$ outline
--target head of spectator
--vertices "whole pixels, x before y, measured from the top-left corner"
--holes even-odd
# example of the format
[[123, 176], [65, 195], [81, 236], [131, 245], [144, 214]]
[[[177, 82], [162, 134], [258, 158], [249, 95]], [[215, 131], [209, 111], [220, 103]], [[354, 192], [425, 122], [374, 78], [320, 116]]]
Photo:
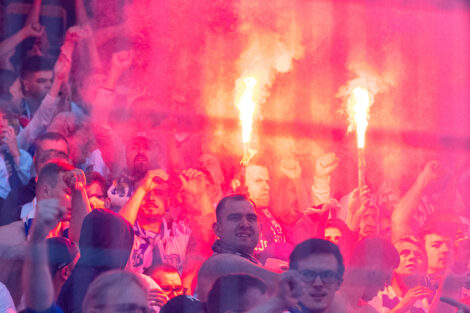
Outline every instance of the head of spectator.
[[204, 305], [197, 299], [191, 296], [187, 295], [182, 295], [174, 298], [168, 301], [165, 306], [162, 307], [160, 313], [182, 313], [180, 312], [189, 313], [205, 313]]
[[383, 290], [386, 286], [390, 284], [394, 269], [398, 267], [400, 260], [398, 253], [394, 246], [388, 241], [378, 237], [366, 237], [356, 243], [352, 250], [350, 261], [345, 277], [342, 292], [347, 291], [347, 297], [358, 298], [352, 300], [357, 301], [363, 300], [370, 301], [377, 295], [378, 291]]
[[379, 231], [378, 226], [378, 210], [376, 206], [372, 205], [369, 205], [364, 211], [360, 218], [359, 225], [359, 234], [361, 238], [373, 236], [377, 236]]
[[38, 200], [54, 198], [59, 199], [61, 206], [66, 209], [66, 213], [62, 216], [64, 221], [69, 221], [71, 216], [71, 210], [72, 206], [71, 199], [71, 195], [72, 191], [65, 180], [64, 175], [69, 171], [74, 169], [74, 167], [67, 163], [61, 162], [49, 163], [42, 168], [40, 174], [39, 172], [36, 188], [36, 196]]
[[260, 227], [253, 203], [243, 195], [231, 195], [223, 198], [218, 204], [216, 208], [216, 222], [213, 226], [214, 232], [219, 239], [224, 248], [230, 251], [235, 252], [244, 253], [252, 255], [258, 243], [260, 234]]
[[224, 183], [224, 176], [220, 162], [216, 156], [215, 155], [206, 153], [207, 154], [202, 154], [199, 158], [199, 162], [202, 168], [206, 169], [211, 175], [212, 178], [216, 187], [221, 188], [222, 188], [222, 184]]
[[152, 224], [156, 222], [161, 222], [162, 218], [167, 211], [169, 206], [168, 186], [165, 182], [161, 182], [153, 189], [147, 192], [141, 202], [137, 217], [137, 221], [141, 226]]
[[147, 302], [148, 290], [146, 283], [139, 277], [135, 274], [131, 272], [120, 270], [112, 270], [97, 277], [89, 287], [84, 298], [82, 307], [80, 311], [85, 313], [138, 312], [146, 313], [151, 312]]
[[132, 138], [127, 142], [126, 147], [126, 156], [127, 168], [131, 176], [136, 180], [142, 179], [146, 175], [147, 171], [151, 169], [151, 142], [146, 133], [144, 132], [139, 132]]
[[48, 127], [48, 132], [55, 132], [60, 134], [67, 138], [69, 149], [69, 156], [74, 165], [78, 166], [84, 163], [91, 151], [94, 143], [94, 137], [91, 135], [92, 131], [88, 122], [74, 114], [70, 112], [63, 112], [56, 115], [52, 122]]
[[51, 132], [47, 132], [42, 135], [36, 139], [35, 146], [35, 152], [34, 161], [35, 169], [38, 174], [44, 166], [50, 162], [54, 161], [59, 160], [70, 163], [69, 156], [69, 148], [67, 139], [62, 135], [58, 133]]
[[56, 299], [65, 281], [69, 278], [74, 267], [78, 259], [79, 255], [78, 247], [72, 242], [66, 238], [62, 237], [54, 237], [47, 239], [48, 257], [49, 267], [54, 286], [55, 298]]
[[423, 282], [427, 272], [427, 256], [423, 244], [416, 238], [412, 236], [406, 236], [395, 242], [394, 245], [398, 252], [400, 257], [400, 264], [395, 270], [394, 277], [410, 285]]
[[209, 293], [207, 303], [207, 309], [208, 313], [226, 313], [245, 312], [266, 301], [269, 297], [266, 284], [258, 278], [244, 274], [231, 274], [233, 275], [222, 276], [217, 279], [213, 285]]
[[343, 276], [345, 269], [342, 256], [337, 246], [329, 241], [321, 239], [308, 239], [297, 245], [292, 252], [289, 258], [289, 269], [297, 271], [304, 285], [304, 291], [299, 299], [299, 304], [311, 312], [326, 312], [332, 303], [336, 293], [340, 287], [343, 280]]
[[185, 291], [183, 286], [181, 277], [178, 271], [174, 266], [167, 264], [161, 264], [148, 268], [145, 272], [145, 274], [151, 277], [160, 287], [168, 297], [170, 299], [171, 299], [177, 296], [183, 295]]
[[336, 219], [329, 219], [326, 224], [325, 229], [325, 239], [337, 245], [341, 245], [341, 244], [345, 238], [349, 235], [347, 225], [342, 220], [338, 219], [334, 218]]
[[422, 240], [423, 239], [428, 261], [428, 274], [434, 276], [443, 274], [454, 263], [455, 249], [455, 241], [458, 233], [462, 225], [460, 218], [454, 212], [446, 210], [440, 210], [442, 211], [437, 211], [430, 216], [423, 226], [420, 232]]
[[[79, 243], [80, 257], [70, 277], [65, 283], [62, 288], [57, 301], [58, 305], [66, 311], [71, 311], [80, 310], [84, 298], [90, 284], [102, 273], [115, 269], [124, 269], [126, 265], [133, 246], [134, 236], [134, 232], [132, 227], [129, 222], [119, 215], [109, 210], [96, 209], [89, 213], [84, 220], [81, 229]], [[130, 293], [128, 285], [122, 281], [113, 284], [128, 293]], [[142, 303], [147, 305], [147, 296]], [[108, 301], [106, 296], [102, 301]], [[95, 312], [102, 312], [104, 311], [98, 310]], [[95, 307], [92, 304], [90, 308]]]
[[246, 169], [246, 184], [250, 198], [253, 201], [257, 208], [264, 208], [269, 206], [270, 198], [269, 173], [266, 167], [254, 164], [250, 164]]
[[53, 60], [39, 56], [32, 56], [25, 59], [20, 70], [20, 75], [23, 92], [25, 97], [34, 101], [40, 102], [51, 88], [53, 79], [53, 70], [54, 64]]
[[110, 204], [109, 203], [109, 199], [107, 196], [106, 181], [104, 177], [98, 172], [93, 171], [86, 173], [86, 183], [87, 181], [86, 190], [91, 208], [94, 209], [101, 209], [108, 208]]

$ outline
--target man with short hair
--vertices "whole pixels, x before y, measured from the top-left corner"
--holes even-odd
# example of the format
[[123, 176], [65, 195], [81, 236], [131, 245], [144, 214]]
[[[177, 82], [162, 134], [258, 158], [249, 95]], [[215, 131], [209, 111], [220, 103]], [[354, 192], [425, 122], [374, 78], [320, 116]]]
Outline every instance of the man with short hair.
[[197, 289], [198, 295], [202, 302], [207, 301], [207, 297], [213, 283], [221, 276], [236, 273], [245, 273], [259, 278], [265, 282], [272, 291], [277, 286], [278, 275], [261, 267], [254, 256], [254, 250], [259, 241], [260, 229], [258, 218], [253, 203], [243, 195], [232, 195], [222, 199], [217, 206], [216, 211], [216, 222], [213, 226], [213, 230], [218, 238], [212, 247], [214, 254], [202, 264], [198, 274]]
[[259, 313], [277, 313], [288, 311], [294, 313], [344, 313], [338, 304], [334, 305], [334, 301], [336, 293], [341, 286], [345, 269], [342, 256], [337, 246], [330, 242], [322, 239], [312, 238], [299, 243], [294, 249], [290, 255], [289, 260], [289, 271], [282, 274], [277, 293], [263, 304], [248, 312]]
[[192, 230], [183, 222], [174, 221], [170, 223], [164, 217], [169, 206], [168, 187], [168, 174], [160, 169], [148, 171], [139, 187], [135, 191], [131, 198], [121, 209], [118, 213], [122, 216], [134, 226], [135, 237], [133, 249], [130, 257], [128, 267], [136, 272], [143, 273], [145, 269], [158, 264], [165, 263], [173, 265], [181, 272], [186, 252], [187, 244]]
[[159, 293], [158, 299], [163, 299], [164, 297], [165, 301], [160, 301], [159, 306], [162, 306], [167, 303], [167, 301], [172, 299], [177, 296], [182, 295], [185, 293], [181, 277], [178, 271], [174, 266], [167, 264], [160, 264], [151, 267], [147, 269], [144, 273], [152, 278], [158, 285], [164, 293], [157, 289], [151, 291], [151, 293]]
[[269, 173], [266, 167], [254, 164], [250, 164], [246, 169], [246, 187], [247, 185], [250, 200], [255, 204], [256, 210], [261, 228], [259, 244], [257, 245], [256, 250], [258, 253], [263, 251], [267, 246], [273, 243], [285, 243], [286, 239], [280, 224], [273, 216], [269, 208], [270, 198]]
[[66, 238], [62, 237], [53, 237], [46, 240], [48, 252], [48, 261], [54, 289], [54, 299], [56, 300], [63, 285], [70, 275], [78, 259], [79, 255], [78, 247], [72, 242]]

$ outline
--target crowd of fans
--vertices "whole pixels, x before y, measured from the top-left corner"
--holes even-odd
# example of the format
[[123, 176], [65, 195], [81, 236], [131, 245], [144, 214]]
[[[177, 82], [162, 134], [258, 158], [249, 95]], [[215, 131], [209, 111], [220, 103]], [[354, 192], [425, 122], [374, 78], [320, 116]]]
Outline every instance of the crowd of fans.
[[[162, 118], [152, 113], [157, 102], [148, 95], [123, 94], [116, 91], [121, 77], [132, 65], [133, 53], [129, 50], [116, 51], [105, 63], [99, 56], [100, 41], [118, 35], [119, 27], [100, 29], [91, 26], [82, 0], [75, 0], [76, 25], [68, 28], [58, 52], [54, 54], [48, 43], [48, 33], [40, 23], [41, 0], [34, 0], [22, 28], [4, 38], [0, 45], [1, 70], [0, 127], [0, 312], [182, 312], [189, 313], [268, 312], [399, 312], [426, 313], [470, 312], [466, 277], [470, 256], [469, 222], [470, 216], [457, 186], [464, 167], [449, 174], [438, 161], [429, 160], [408, 189], [401, 190], [386, 177], [381, 188], [372, 191], [366, 186], [352, 190], [341, 199], [333, 199], [330, 175], [337, 169], [339, 161], [334, 153], [324, 153], [313, 158], [309, 169], [294, 158], [275, 164], [264, 164], [256, 158], [246, 167], [243, 179], [233, 169], [240, 165], [222, 166], [221, 156], [206, 149], [193, 149], [204, 145], [199, 137], [184, 128], [184, 118]], [[270, 169], [280, 168], [281, 182], [270, 182]]]

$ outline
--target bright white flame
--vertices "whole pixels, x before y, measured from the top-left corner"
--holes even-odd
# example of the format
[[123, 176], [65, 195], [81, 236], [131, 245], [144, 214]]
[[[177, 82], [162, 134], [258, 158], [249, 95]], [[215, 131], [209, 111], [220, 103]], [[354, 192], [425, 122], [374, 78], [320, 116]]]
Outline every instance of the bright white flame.
[[253, 117], [255, 110], [255, 103], [253, 99], [253, 95], [255, 86], [257, 81], [252, 77], [248, 77], [243, 80], [245, 84], [245, 91], [241, 97], [239, 102], [237, 105], [240, 113], [239, 117], [242, 125], [242, 143], [249, 143], [250, 141], [252, 130]]
[[365, 144], [365, 135], [368, 124], [369, 112], [370, 107], [372, 103], [370, 97], [368, 90], [360, 87], [356, 87], [353, 91], [351, 97], [348, 102], [348, 112], [350, 119], [355, 125], [350, 125], [350, 129], [355, 129], [357, 136], [357, 142], [358, 148], [364, 148]]

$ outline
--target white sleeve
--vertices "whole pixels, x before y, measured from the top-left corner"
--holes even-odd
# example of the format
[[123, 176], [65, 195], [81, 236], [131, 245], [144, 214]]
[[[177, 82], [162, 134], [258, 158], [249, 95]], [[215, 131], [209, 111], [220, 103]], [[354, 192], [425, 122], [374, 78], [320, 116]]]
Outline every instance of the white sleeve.
[[17, 137], [18, 146], [20, 149], [27, 150], [29, 149], [39, 135], [46, 131], [47, 127], [52, 121], [53, 118], [57, 112], [57, 105], [60, 99], [59, 97], [51, 97], [48, 93], [41, 103], [38, 109], [29, 123], [25, 128], [21, 130]]
[[15, 306], [9, 291], [8, 290], [4, 284], [0, 283], [0, 312], [12, 313], [16, 313], [16, 311]]

